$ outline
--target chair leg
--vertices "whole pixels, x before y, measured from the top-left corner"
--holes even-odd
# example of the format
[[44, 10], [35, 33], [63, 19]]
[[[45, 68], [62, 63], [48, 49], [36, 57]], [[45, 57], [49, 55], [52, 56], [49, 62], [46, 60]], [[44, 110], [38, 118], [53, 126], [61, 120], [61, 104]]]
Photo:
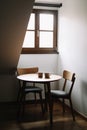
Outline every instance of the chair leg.
[[50, 121], [51, 119], [51, 126], [53, 123], [53, 112], [54, 100], [55, 99], [51, 98], [51, 104], [50, 108], [51, 106], [50, 110], [51, 108], [51, 112], [50, 115], [51, 113], [50, 119], [51, 117]]
[[34, 93], [34, 94], [35, 104], [37, 99], [36, 97], [36, 93]]
[[26, 93], [23, 93], [22, 102], [22, 114], [24, 117], [25, 109], [25, 103]]
[[73, 121], [75, 121], [75, 117], [73, 109], [72, 102], [70, 98], [69, 100], [71, 109], [72, 117], [73, 117]]
[[17, 97], [17, 102], [21, 101], [20, 100], [21, 92], [21, 88], [20, 86]]
[[43, 105], [42, 96], [42, 92], [39, 92], [40, 101], [42, 112], [43, 114], [44, 112]]
[[65, 112], [65, 102], [64, 98], [62, 102], [63, 110], [63, 115]]
[[45, 98], [44, 107], [44, 112], [47, 111], [48, 111], [47, 100], [47, 93], [46, 84], [44, 84], [44, 94]]
[[21, 112], [21, 101], [18, 101], [18, 105], [17, 116], [18, 120]]
[[21, 108], [23, 104], [22, 103], [23, 93], [21, 89], [20, 93], [20, 97], [18, 94], [19, 97], [17, 98], [18, 100], [17, 99], [18, 103], [18, 107], [17, 115], [18, 119], [21, 113]]
[[25, 108], [25, 102], [26, 92], [25, 94], [24, 90], [22, 90], [19, 103], [19, 111], [18, 109], [20, 115], [21, 111], [23, 116], [24, 116]]

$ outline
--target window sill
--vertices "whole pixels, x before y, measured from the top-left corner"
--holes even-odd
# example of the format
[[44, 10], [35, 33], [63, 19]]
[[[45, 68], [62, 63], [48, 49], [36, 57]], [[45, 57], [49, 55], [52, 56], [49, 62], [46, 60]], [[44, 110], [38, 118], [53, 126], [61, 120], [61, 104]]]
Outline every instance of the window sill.
[[50, 49], [38, 49], [40, 50], [36, 49], [38, 50], [35, 49], [35, 50], [24, 48], [23, 47], [21, 54], [58, 54], [60, 53], [56, 50]]

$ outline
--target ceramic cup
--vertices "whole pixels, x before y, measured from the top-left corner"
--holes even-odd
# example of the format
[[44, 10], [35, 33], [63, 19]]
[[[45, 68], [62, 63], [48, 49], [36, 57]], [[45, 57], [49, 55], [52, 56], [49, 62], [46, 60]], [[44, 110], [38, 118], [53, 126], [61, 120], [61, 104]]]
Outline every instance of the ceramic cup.
[[45, 78], [50, 78], [50, 74], [49, 73], [45, 73]]
[[38, 78], [43, 78], [43, 73], [39, 72], [38, 74]]

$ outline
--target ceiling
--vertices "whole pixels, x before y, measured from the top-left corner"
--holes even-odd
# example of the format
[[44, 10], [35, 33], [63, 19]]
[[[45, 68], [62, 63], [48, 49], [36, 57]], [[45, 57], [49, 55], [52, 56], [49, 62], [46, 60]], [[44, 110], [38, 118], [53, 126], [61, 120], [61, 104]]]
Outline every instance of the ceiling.
[[35, 2], [42, 3], [50, 3], [57, 4], [62, 2], [62, 0], [35, 0]]

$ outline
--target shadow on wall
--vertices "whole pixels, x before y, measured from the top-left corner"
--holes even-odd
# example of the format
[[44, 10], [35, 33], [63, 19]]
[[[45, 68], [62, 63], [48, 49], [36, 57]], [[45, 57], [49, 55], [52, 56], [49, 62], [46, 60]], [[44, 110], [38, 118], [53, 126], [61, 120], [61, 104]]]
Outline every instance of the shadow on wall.
[[24, 38], [27, 26], [29, 19], [30, 14], [32, 10], [34, 0], [0, 0], [0, 102], [3, 101], [11, 101], [16, 100], [16, 96], [18, 88], [15, 86], [17, 86], [15, 74], [15, 69], [17, 66], [18, 62], [22, 47], [22, 45]]

